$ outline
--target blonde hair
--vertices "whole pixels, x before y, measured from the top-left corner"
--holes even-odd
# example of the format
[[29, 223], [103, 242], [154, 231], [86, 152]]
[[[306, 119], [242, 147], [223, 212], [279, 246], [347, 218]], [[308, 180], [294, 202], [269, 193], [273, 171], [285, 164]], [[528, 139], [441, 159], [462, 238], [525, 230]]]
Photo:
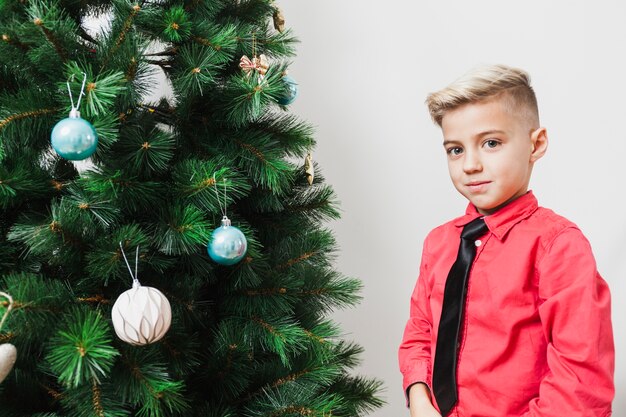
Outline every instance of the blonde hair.
[[513, 114], [520, 114], [535, 128], [539, 127], [538, 105], [534, 91], [530, 84], [530, 77], [528, 73], [520, 69], [499, 64], [478, 67], [474, 68], [445, 88], [428, 95], [426, 101], [432, 120], [441, 127], [444, 115], [449, 111], [468, 103], [475, 103], [497, 98], [501, 99], [506, 108]]

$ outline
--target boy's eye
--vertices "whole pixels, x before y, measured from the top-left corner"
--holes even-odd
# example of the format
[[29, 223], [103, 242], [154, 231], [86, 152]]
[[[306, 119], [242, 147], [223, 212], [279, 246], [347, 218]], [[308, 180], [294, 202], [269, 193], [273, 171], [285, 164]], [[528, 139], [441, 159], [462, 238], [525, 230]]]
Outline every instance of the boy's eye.
[[492, 139], [485, 141], [484, 145], [490, 148], [494, 148], [498, 146], [499, 144], [500, 143], [496, 140]]
[[462, 148], [458, 147], [447, 148], [447, 153], [450, 155], [455, 156], [459, 155], [463, 152]]

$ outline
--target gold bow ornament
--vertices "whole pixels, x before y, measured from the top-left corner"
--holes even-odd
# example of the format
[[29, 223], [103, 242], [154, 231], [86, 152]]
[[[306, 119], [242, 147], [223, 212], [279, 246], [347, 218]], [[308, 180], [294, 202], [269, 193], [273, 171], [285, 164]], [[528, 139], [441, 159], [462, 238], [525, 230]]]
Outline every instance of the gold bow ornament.
[[250, 75], [253, 70], [259, 73], [261, 80], [269, 68], [269, 64], [267, 58], [264, 54], [258, 56], [254, 55], [252, 59], [249, 58], [245, 55], [241, 57], [240, 61], [239, 66], [246, 74]]

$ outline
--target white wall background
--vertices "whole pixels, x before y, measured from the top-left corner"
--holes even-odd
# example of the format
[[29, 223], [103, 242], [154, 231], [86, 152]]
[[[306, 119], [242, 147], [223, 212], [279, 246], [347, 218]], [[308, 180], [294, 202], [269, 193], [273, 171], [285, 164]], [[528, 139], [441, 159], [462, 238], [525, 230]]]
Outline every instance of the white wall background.
[[617, 354], [615, 416], [626, 415], [626, 363], [622, 354], [626, 348], [626, 333], [621, 319], [626, 314], [626, 202], [624, 197], [626, 174], [626, 23], [626, 2], [617, 0], [581, 1], [528, 1], [475, 0], [471, 1], [329, 0], [302, 1], [277, 0], [301, 44], [289, 74], [299, 82], [301, 94], [290, 110], [317, 126], [318, 147], [313, 155], [342, 202], [343, 218], [332, 225], [342, 249], [336, 267], [347, 275], [358, 277], [364, 282], [364, 300], [357, 308], [336, 313], [348, 338], [358, 341], [366, 350], [358, 372], [385, 380], [387, 406], [371, 415], [377, 417], [406, 416], [396, 353], [408, 312], [409, 298], [417, 276], [422, 241], [430, 229], [462, 213], [467, 204], [449, 182], [440, 130], [430, 122], [424, 102], [427, 93], [443, 87], [478, 63], [505, 63], [529, 70], [538, 96], [542, 125], [546, 126], [551, 141], [548, 153], [536, 166], [531, 186], [541, 203], [577, 223], [592, 243], [600, 271], [608, 282], [613, 294], [613, 321]]

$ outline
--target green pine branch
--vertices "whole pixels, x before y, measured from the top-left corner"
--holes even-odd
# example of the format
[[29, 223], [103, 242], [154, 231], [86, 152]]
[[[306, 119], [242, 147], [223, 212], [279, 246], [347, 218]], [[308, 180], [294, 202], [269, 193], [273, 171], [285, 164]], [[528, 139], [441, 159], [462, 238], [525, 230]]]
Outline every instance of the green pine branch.
[[85, 309], [70, 309], [65, 316], [64, 321], [56, 335], [50, 341], [50, 352], [45, 356], [52, 372], [56, 374], [60, 383], [70, 387], [76, 387], [92, 381], [99, 384], [102, 377], [107, 376], [114, 362], [115, 358], [119, 353], [111, 345], [110, 329], [99, 312]]
[[[316, 163], [314, 184], [309, 185], [301, 159], [315, 148], [314, 129], [278, 103], [287, 91], [283, 78], [298, 42], [291, 31], [277, 32], [270, 24], [276, 5], [270, 0], [155, 2], [114, 1], [0, 0], [0, 211], [0, 287], [13, 295], [17, 304], [0, 336], [0, 343], [13, 342], [20, 353], [14, 369], [0, 387], [1, 414], [11, 416], [266, 416], [359, 416], [381, 406], [379, 381], [350, 375], [363, 350], [358, 345], [341, 340], [341, 328], [326, 316], [334, 309], [352, 306], [360, 300], [361, 283], [333, 269], [338, 247], [325, 222], [339, 217], [338, 200]], [[172, 327], [164, 338], [150, 346], [132, 347], [114, 337], [109, 313], [117, 297], [132, 285], [119, 243], [130, 259], [139, 247], [137, 271], [142, 284], [161, 289], [172, 305]], [[50, 148], [50, 130], [70, 109], [67, 81], [76, 105], [85, 72], [87, 79], [79, 110], [100, 135], [97, 152], [82, 164], [64, 160]], [[245, 258], [235, 266], [216, 265], [206, 254], [212, 230], [219, 226], [224, 211], [249, 241]], [[145, 98], [155, 90], [154, 76], [164, 73], [174, 93], [151, 104]], [[264, 54], [270, 69], [241, 70], [240, 57], [254, 58]], [[84, 26], [86, 14], [108, 22], [95, 31]]]

